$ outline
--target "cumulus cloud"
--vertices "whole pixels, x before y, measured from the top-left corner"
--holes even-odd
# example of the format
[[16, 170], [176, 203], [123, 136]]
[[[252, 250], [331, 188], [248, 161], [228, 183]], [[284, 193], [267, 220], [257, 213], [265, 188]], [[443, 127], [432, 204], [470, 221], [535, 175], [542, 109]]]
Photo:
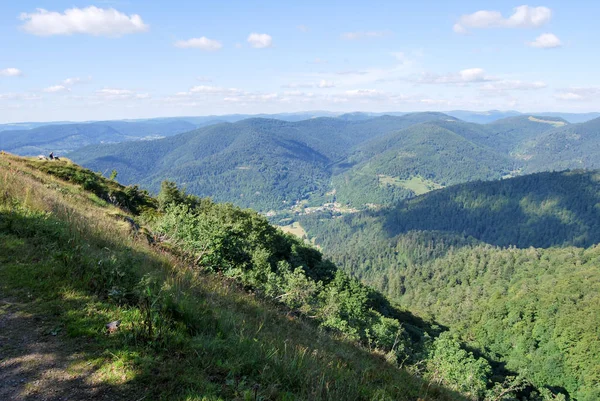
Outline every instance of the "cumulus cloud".
[[22, 71], [16, 68], [6, 68], [1, 70], [0, 71], [0, 76], [11, 77], [15, 77], [20, 76], [22, 75]]
[[368, 38], [379, 38], [391, 35], [391, 32], [387, 31], [357, 31], [355, 32], [346, 32], [341, 34], [341, 38], [345, 40], [356, 40]]
[[175, 42], [174, 46], [181, 48], [195, 48], [207, 51], [215, 51], [220, 49], [223, 47], [221, 42], [211, 39], [210, 39], [203, 36], [199, 38], [193, 38], [186, 40], [182, 40]]
[[51, 93], [55, 93], [60, 92], [69, 91], [69, 90], [66, 86], [62, 85], [56, 85], [48, 87], [44, 89], [43, 88], [43, 92]]
[[67, 9], [63, 13], [39, 9], [32, 13], [22, 13], [19, 18], [24, 22], [21, 27], [24, 31], [34, 35], [41, 36], [83, 34], [96, 36], [119, 37], [124, 35], [148, 31], [149, 27], [138, 14], [127, 15], [112, 8], [105, 9], [91, 6], [84, 8], [75, 8]]
[[488, 28], [535, 28], [543, 25], [550, 21], [552, 14], [551, 9], [542, 6], [538, 7], [533, 7], [526, 5], [522, 5], [513, 9], [513, 14], [506, 18], [498, 11], [488, 10], [481, 10], [474, 13], [461, 16], [452, 29], [457, 33], [466, 34], [469, 28], [475, 28], [479, 29]]
[[529, 42], [528, 45], [531, 47], [546, 49], [561, 47], [562, 43], [559, 38], [555, 35], [551, 33], [544, 33], [537, 37], [533, 42]]
[[481, 68], [468, 68], [460, 71], [456, 73], [452, 73], [441, 75], [426, 73], [414, 81], [417, 83], [426, 84], [464, 84], [480, 82], [493, 81], [495, 79], [486, 75], [485, 70]]
[[272, 46], [272, 38], [271, 36], [267, 34], [252, 33], [247, 37], [247, 42], [254, 48], [267, 48]]
[[318, 85], [319, 88], [331, 88], [335, 87], [335, 84], [333, 82], [324, 80], [321, 80]]

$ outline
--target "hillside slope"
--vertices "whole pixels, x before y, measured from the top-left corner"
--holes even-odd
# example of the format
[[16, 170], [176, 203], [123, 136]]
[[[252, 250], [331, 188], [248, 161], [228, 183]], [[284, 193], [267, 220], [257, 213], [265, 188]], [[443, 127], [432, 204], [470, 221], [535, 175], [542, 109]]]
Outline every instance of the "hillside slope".
[[393, 207], [331, 219], [325, 213], [302, 216], [299, 221], [309, 235], [338, 266], [410, 309], [426, 315], [447, 326], [464, 341], [493, 359], [504, 362], [507, 368], [528, 376], [536, 385], [563, 390], [571, 399], [591, 401], [600, 398], [600, 370], [596, 361], [600, 354], [599, 321], [600, 267], [600, 175], [599, 171], [574, 171], [555, 173], [538, 173], [495, 182], [474, 182], [441, 189], [400, 203]]
[[557, 128], [542, 135], [523, 145], [520, 156], [527, 160], [527, 170], [532, 172], [546, 170], [559, 170], [579, 168], [586, 168], [591, 169], [600, 168], [600, 117], [593, 120], [579, 124], [575, 124]]
[[443, 126], [447, 125], [453, 129], [457, 129], [459, 122], [443, 120], [414, 125], [402, 130], [385, 135], [360, 145], [345, 162], [353, 167], [334, 178], [334, 183], [337, 193], [337, 199], [359, 207], [366, 203], [385, 204], [415, 195], [415, 190], [408, 185], [407, 180], [419, 180], [433, 189], [445, 186], [473, 180], [487, 180], [500, 178], [513, 170], [514, 164], [512, 160], [488, 147], [479, 145], [465, 138], [465, 133], [458, 134]]
[[[458, 400], [483, 394], [487, 381], [479, 382], [465, 376], [465, 383], [437, 371], [430, 379], [462, 391], [464, 396], [429, 383], [398, 368], [393, 355], [401, 350], [395, 341], [402, 341], [402, 353], [411, 352], [425, 323], [387, 304], [381, 296], [338, 273], [331, 277], [333, 266], [321, 260], [320, 254], [278, 231], [254, 213], [190, 197], [184, 203], [164, 213], [157, 209], [158, 203], [134, 187], [124, 187], [66, 162], [39, 162], [26, 160], [0, 154], [0, 181], [3, 189], [0, 199], [0, 325], [9, 324], [3, 335], [18, 336], [35, 326], [36, 335], [27, 334], [17, 348], [14, 337], [2, 341], [2, 375], [15, 383], [0, 390], [6, 398], [104, 397], [114, 399], [261, 399], [284, 400], [296, 399], [335, 400], [405, 399]], [[54, 368], [48, 372], [19, 363], [34, 358], [44, 367], [54, 357]], [[185, 224], [195, 229], [201, 256], [195, 251], [196, 242], [185, 240]], [[486, 367], [486, 363], [464, 352], [460, 357], [465, 364]], [[41, 348], [29, 341], [41, 341], [43, 332], [51, 334], [53, 346]], [[139, 225], [148, 217], [159, 231], [155, 236]], [[107, 334], [106, 323], [118, 320], [120, 324], [113, 334]], [[318, 329], [313, 318], [306, 317], [316, 312], [323, 329]], [[366, 322], [377, 323], [365, 338]], [[461, 351], [456, 343], [445, 342], [449, 350]], [[374, 354], [357, 344], [367, 341]], [[400, 326], [396, 314], [404, 319]], [[171, 231], [174, 222], [180, 229]]]

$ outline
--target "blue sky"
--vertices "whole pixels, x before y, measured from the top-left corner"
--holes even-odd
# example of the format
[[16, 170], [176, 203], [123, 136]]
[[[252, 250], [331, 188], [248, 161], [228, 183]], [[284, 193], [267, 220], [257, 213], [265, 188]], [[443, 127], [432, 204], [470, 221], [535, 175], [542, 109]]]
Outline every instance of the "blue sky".
[[540, 4], [500, 1], [432, 1], [410, 2], [388, 1], [223, 1], [219, 2], [126, 0], [122, 1], [20, 1], [0, 4], [0, 122], [109, 119], [241, 113], [270, 113], [314, 110], [353, 111], [483, 110], [558, 111], [588, 112], [600, 110], [600, 79], [597, 72], [600, 5], [587, 1], [548, 1]]

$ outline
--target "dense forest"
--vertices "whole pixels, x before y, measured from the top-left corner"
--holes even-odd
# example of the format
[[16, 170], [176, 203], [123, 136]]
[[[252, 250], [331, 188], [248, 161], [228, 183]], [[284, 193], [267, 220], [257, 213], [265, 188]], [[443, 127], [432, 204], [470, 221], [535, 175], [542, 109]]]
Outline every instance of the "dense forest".
[[470, 346], [483, 350], [488, 357], [505, 363], [506, 368], [522, 373], [527, 372], [536, 384], [562, 388], [576, 400], [597, 400], [600, 375], [596, 361], [600, 351], [598, 309], [598, 285], [600, 281], [599, 249], [600, 233], [597, 223], [600, 219], [600, 176], [598, 172], [574, 171], [558, 173], [541, 173], [494, 182], [474, 182], [431, 192], [388, 209], [361, 213], [333, 219], [323, 214], [302, 216], [300, 222], [308, 233], [332, 260], [350, 274], [379, 289], [402, 305], [447, 326]]
[[426, 121], [436, 120], [445, 115], [439, 113], [415, 113], [398, 117], [384, 116], [373, 119], [354, 121], [331, 118], [319, 118], [296, 122], [267, 119], [249, 119], [234, 123], [218, 124], [195, 131], [157, 141], [128, 143], [83, 148], [70, 155], [77, 161], [97, 171], [117, 170], [123, 183], [137, 183], [157, 192], [163, 179], [170, 179], [187, 188], [188, 192], [201, 196], [209, 196], [218, 201], [226, 201], [263, 211], [284, 209], [303, 199], [312, 196], [318, 203], [329, 190], [331, 177], [336, 171], [345, 169], [343, 160], [353, 148], [359, 144], [387, 133]]

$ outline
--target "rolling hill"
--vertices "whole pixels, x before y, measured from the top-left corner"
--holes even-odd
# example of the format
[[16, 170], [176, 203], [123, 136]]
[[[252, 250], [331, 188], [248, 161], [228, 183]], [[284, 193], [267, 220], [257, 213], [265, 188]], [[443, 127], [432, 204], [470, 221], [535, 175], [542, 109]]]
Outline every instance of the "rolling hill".
[[391, 133], [358, 146], [344, 163], [353, 167], [334, 178], [333, 183], [338, 201], [360, 207], [366, 203], [385, 204], [415, 195], [415, 188], [409, 182], [427, 187], [436, 188], [468, 181], [498, 179], [514, 170], [514, 162], [506, 156], [502, 155], [487, 147], [478, 145], [449, 129], [444, 128], [444, 124], [453, 128], [463, 123], [446, 119], [429, 123], [417, 124], [396, 132]]
[[127, 183], [137, 182], [154, 191], [158, 190], [161, 181], [165, 179], [173, 180], [183, 185], [192, 193], [203, 196], [210, 196], [219, 201], [228, 201], [259, 210], [281, 209], [309, 196], [322, 197], [330, 188], [330, 180], [335, 171], [346, 168], [340, 162], [358, 145], [387, 133], [426, 121], [431, 121], [445, 116], [439, 113], [417, 113], [398, 117], [383, 116], [365, 120], [349, 121], [332, 118], [318, 118], [296, 122], [264, 119], [251, 119], [211, 126], [162, 140], [87, 147], [74, 152], [70, 157], [86, 166], [98, 171], [107, 172], [116, 169], [122, 182]]
[[582, 168], [600, 168], [600, 117], [587, 122], [560, 127], [539, 136], [524, 144], [520, 149], [519, 156], [527, 161], [526, 171], [558, 170]]

